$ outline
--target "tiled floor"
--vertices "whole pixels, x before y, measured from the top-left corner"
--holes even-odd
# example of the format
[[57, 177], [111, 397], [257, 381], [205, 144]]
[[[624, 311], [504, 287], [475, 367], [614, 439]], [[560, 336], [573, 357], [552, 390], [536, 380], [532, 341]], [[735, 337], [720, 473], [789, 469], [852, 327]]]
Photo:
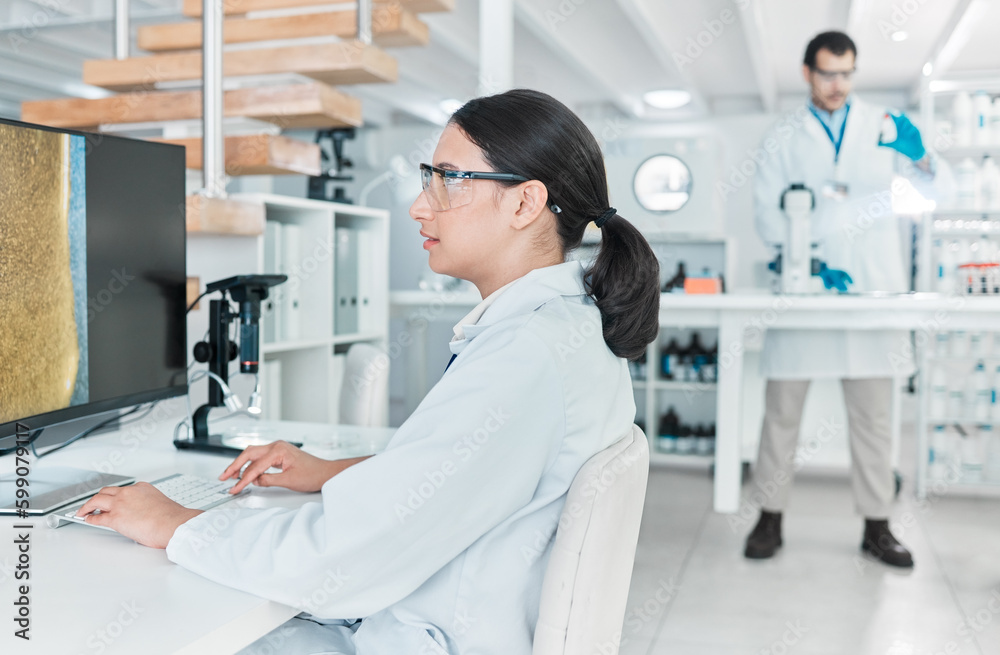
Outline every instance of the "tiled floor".
[[743, 543], [755, 519], [743, 523], [711, 511], [711, 481], [706, 471], [652, 468], [623, 633], [621, 655], [990, 655], [1000, 653], [1000, 499], [941, 496], [919, 505], [905, 486], [894, 512], [895, 533], [913, 553], [916, 565], [912, 572], [900, 572], [861, 556], [859, 548], [863, 523], [854, 513], [847, 478], [799, 476], [784, 521], [784, 546], [773, 560], [749, 561], [742, 556]]

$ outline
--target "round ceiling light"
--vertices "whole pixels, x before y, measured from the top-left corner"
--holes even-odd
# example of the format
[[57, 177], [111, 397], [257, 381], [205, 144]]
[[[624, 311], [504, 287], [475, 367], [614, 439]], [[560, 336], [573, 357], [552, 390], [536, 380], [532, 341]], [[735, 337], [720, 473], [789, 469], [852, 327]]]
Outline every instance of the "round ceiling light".
[[692, 97], [690, 92], [680, 89], [663, 89], [650, 91], [644, 94], [643, 99], [645, 103], [655, 108], [662, 109], [673, 109], [681, 107], [691, 102]]

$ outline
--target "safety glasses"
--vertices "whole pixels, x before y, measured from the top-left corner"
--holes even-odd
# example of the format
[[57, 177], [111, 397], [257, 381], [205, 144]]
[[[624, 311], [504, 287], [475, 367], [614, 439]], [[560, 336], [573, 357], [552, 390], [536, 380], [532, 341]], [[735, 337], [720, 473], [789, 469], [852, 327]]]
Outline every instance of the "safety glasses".
[[420, 167], [422, 189], [433, 211], [443, 211], [466, 205], [471, 202], [472, 198], [470, 182], [474, 180], [483, 180], [525, 182], [529, 179], [523, 176], [511, 173], [460, 171], [445, 169], [422, 163]]
[[848, 71], [826, 71], [815, 67], [811, 70], [816, 73], [822, 82], [828, 83], [833, 81], [838, 78], [839, 78], [846, 82], [851, 80], [852, 77], [856, 71], [856, 69], [852, 69]]

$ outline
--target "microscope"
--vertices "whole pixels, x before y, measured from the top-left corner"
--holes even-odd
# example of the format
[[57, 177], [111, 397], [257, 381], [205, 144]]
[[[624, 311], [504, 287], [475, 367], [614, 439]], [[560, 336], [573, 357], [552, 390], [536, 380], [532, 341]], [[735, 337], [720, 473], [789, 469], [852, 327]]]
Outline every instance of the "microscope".
[[[238, 401], [228, 388], [228, 372], [229, 362], [239, 357], [241, 373], [257, 374], [259, 370], [259, 334], [260, 302], [268, 298], [268, 288], [286, 282], [287, 275], [240, 275], [207, 284], [205, 294], [221, 291], [223, 299], [210, 301], [209, 340], [195, 343], [193, 351], [196, 361], [209, 364], [209, 383], [208, 402], [199, 407], [192, 416], [193, 439], [174, 440], [175, 448], [197, 450], [235, 456], [243, 449], [225, 445], [220, 435], [209, 435], [208, 414], [215, 407], [227, 406], [233, 411], [239, 408]], [[239, 346], [230, 339], [230, 323], [239, 321]], [[226, 297], [227, 292], [239, 306], [239, 311], [235, 313]]]
[[801, 183], [793, 183], [782, 193], [780, 207], [788, 219], [788, 230], [785, 244], [778, 246], [778, 253], [776, 259], [768, 264], [768, 268], [780, 276], [780, 294], [808, 294], [822, 290], [822, 284], [817, 288], [812, 276], [819, 275], [822, 263], [814, 254], [816, 247], [811, 238], [811, 215], [815, 205], [815, 197], [813, 191]]

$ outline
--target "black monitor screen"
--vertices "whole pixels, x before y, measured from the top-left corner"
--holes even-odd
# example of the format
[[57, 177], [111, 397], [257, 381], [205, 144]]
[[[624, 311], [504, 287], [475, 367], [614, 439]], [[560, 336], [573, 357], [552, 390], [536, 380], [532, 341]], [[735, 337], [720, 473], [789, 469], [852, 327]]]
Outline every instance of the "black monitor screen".
[[18, 420], [33, 429], [125, 406], [186, 393], [185, 360], [185, 150], [176, 146], [101, 135], [55, 130], [0, 119], [0, 436], [11, 435]]

